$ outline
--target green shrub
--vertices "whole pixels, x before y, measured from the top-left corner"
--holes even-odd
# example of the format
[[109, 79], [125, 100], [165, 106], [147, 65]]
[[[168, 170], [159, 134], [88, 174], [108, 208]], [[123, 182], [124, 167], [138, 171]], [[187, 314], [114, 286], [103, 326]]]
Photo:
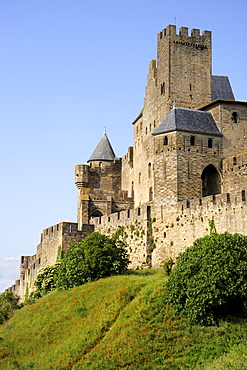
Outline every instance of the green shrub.
[[56, 264], [52, 266], [49, 266], [42, 268], [36, 278], [35, 283], [34, 281], [35, 288], [36, 288], [34, 293], [32, 293], [32, 298], [37, 298], [41, 297], [45, 295], [56, 288], [56, 279], [57, 271], [61, 262], [56, 262]]
[[118, 241], [117, 237], [110, 238], [105, 235], [95, 232], [94, 232], [81, 242], [73, 244], [69, 250], [65, 258], [61, 262], [57, 272], [56, 283], [58, 289], [67, 289], [81, 285], [87, 282], [96, 280], [105, 277], [118, 274], [126, 270], [129, 263], [127, 252], [123, 245], [122, 241]]
[[12, 317], [16, 310], [21, 308], [22, 306], [19, 302], [20, 297], [11, 292], [6, 292], [8, 293], [2, 293], [0, 296], [0, 324]]
[[220, 318], [237, 312], [246, 313], [247, 305], [247, 237], [239, 234], [232, 235], [227, 233], [222, 234], [212, 233], [211, 235], [196, 240], [192, 247], [187, 248], [187, 250], [179, 255], [177, 262], [169, 277], [166, 287], [166, 302], [168, 303], [190, 320], [190, 322], [205, 325], [213, 325], [217, 324]]

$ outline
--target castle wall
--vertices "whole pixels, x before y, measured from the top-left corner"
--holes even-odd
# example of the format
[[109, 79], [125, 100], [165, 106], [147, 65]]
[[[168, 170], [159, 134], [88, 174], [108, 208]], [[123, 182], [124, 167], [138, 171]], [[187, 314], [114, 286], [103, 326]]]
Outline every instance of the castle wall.
[[223, 184], [224, 192], [228, 192], [229, 193], [233, 191], [244, 189], [247, 187], [247, 152], [245, 152], [238, 155], [224, 159], [223, 162]]
[[224, 157], [228, 157], [233, 156], [246, 151], [247, 145], [247, 103], [242, 102], [228, 101], [224, 101], [220, 100], [211, 104], [203, 110], [211, 111], [212, 114], [219, 128], [223, 135], [223, 153]]
[[246, 222], [247, 212], [246, 190], [241, 190], [230, 193], [214, 195], [202, 198], [186, 200], [170, 206], [168, 209], [158, 201], [153, 203], [152, 206], [143, 205], [130, 211], [124, 211], [118, 214], [91, 220], [95, 227], [95, 231], [101, 232], [110, 236], [118, 230], [122, 233], [124, 239], [127, 245], [131, 260], [131, 267], [141, 266], [151, 263], [154, 268], [160, 267], [162, 262], [170, 258], [175, 259], [177, 255], [188, 247], [192, 245], [195, 239], [210, 234], [210, 224], [214, 222], [217, 232], [221, 233], [225, 232], [247, 234]]
[[123, 191], [127, 191], [128, 198], [129, 197], [133, 198], [133, 191], [134, 177], [133, 172], [134, 174], [133, 165], [133, 147], [128, 147], [128, 151], [122, 159], [121, 181], [121, 188]]
[[[155, 158], [154, 169], [154, 198], [159, 199], [161, 203], [167, 205], [171, 202], [180, 201], [189, 198], [197, 198], [202, 197], [202, 182], [201, 178], [204, 168], [210, 164], [214, 165], [216, 169], [221, 170], [222, 144], [222, 140], [220, 136], [207, 135], [201, 134], [194, 134], [183, 132], [173, 132], [154, 136], [155, 143], [154, 158]], [[212, 148], [208, 147], [208, 139], [212, 139]], [[191, 141], [193, 135], [193, 146]]]
[[78, 223], [62, 222], [43, 230], [41, 234], [41, 242], [37, 247], [36, 254], [32, 256], [21, 256], [20, 267], [20, 280], [17, 280], [15, 285], [7, 289], [7, 291], [12, 291], [20, 297], [23, 302], [28, 291], [29, 295], [34, 289], [34, 282], [40, 270], [44, 267], [54, 265], [57, 259], [59, 246], [61, 248], [63, 255], [66, 255], [71, 243], [79, 242], [90, 234], [95, 228], [91, 225], [84, 225], [82, 230], [78, 231]]

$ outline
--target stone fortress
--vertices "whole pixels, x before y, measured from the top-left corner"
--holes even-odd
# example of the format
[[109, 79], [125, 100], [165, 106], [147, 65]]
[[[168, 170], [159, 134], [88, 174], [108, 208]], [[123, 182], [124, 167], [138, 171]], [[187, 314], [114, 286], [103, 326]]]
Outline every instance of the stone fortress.
[[247, 219], [247, 102], [236, 101], [227, 76], [212, 76], [211, 53], [211, 32], [192, 29], [189, 35], [187, 27], [181, 27], [178, 34], [174, 25], [169, 25], [158, 34], [157, 47], [157, 59], [150, 62], [143, 109], [133, 122], [134, 142], [123, 158], [117, 158], [105, 133], [87, 163], [75, 166], [75, 183], [78, 189], [77, 223], [62, 222], [43, 230], [36, 254], [32, 256], [22, 256], [20, 266], [20, 279], [7, 291], [12, 291], [24, 298], [26, 290], [32, 291], [34, 281], [40, 269], [56, 262], [59, 246], [65, 255], [71, 243], [80, 241], [95, 230], [110, 236], [118, 230], [127, 244], [131, 259], [131, 267], [151, 266], [156, 268], [169, 258], [174, 258], [197, 238], [209, 234], [213, 220], [218, 232], [247, 233], [246, 223]]

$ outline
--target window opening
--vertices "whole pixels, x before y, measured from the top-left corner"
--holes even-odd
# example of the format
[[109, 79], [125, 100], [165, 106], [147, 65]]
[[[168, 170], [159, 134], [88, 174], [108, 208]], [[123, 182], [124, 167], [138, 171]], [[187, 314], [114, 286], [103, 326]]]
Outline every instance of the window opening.
[[168, 138], [169, 137], [165, 136], [163, 142], [164, 145], [168, 145]]
[[165, 85], [164, 81], [161, 85], [161, 95], [164, 95], [165, 93]]
[[231, 118], [233, 123], [237, 123], [238, 117], [238, 113], [236, 112], [232, 112], [232, 114]]

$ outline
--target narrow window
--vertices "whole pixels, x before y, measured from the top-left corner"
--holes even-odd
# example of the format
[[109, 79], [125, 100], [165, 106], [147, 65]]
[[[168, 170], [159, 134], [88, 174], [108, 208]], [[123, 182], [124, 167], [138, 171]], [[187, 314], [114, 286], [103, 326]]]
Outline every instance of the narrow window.
[[164, 145], [168, 145], [168, 137], [166, 136], [165, 135], [163, 143]]
[[164, 95], [165, 93], [165, 85], [164, 81], [161, 85], [161, 95]]
[[130, 218], [130, 210], [128, 210], [127, 213], [127, 218]]
[[238, 113], [236, 112], [232, 112], [232, 114], [231, 118], [233, 123], [237, 123], [238, 117]]
[[242, 201], [245, 201], [246, 200], [245, 191], [246, 190], [242, 190]]
[[210, 137], [208, 140], [208, 148], [212, 148], [213, 147], [212, 143], [213, 145], [213, 141]]
[[138, 179], [138, 183], [141, 183], [141, 172], [139, 172]]
[[99, 162], [99, 167], [102, 168], [102, 162]]
[[138, 126], [137, 124], [136, 130], [136, 134], [138, 134]]
[[138, 208], [138, 215], [139, 217], [141, 213], [141, 209], [139, 208]]
[[236, 157], [233, 157], [233, 165], [236, 165], [237, 164], [237, 160]]
[[195, 146], [195, 136], [191, 136], [190, 139], [190, 144], [191, 146]]
[[192, 85], [190, 83], [189, 88], [191, 92], [192, 90]]
[[149, 163], [148, 166], [148, 176], [150, 179], [151, 175], [151, 163]]

